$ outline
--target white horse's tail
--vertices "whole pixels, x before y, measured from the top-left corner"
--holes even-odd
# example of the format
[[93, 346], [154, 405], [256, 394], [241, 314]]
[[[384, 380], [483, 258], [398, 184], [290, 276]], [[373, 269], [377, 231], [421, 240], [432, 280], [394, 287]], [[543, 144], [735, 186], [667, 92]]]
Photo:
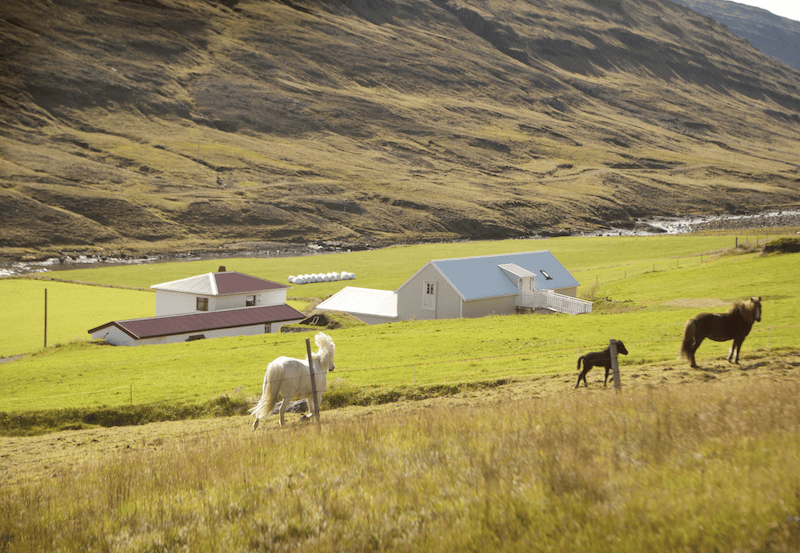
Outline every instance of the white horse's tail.
[[262, 396], [256, 405], [248, 411], [256, 417], [256, 421], [267, 416], [272, 413], [277, 402], [281, 384], [284, 374], [283, 366], [269, 364], [262, 389]]

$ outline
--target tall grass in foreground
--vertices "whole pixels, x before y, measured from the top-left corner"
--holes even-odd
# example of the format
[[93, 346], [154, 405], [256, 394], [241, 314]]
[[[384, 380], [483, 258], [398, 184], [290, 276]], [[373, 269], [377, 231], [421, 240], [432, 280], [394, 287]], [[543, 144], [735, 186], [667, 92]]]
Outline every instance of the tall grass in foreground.
[[800, 382], [778, 379], [745, 384], [688, 384], [680, 387], [639, 389], [624, 393], [573, 393], [543, 400], [444, 403], [399, 414], [367, 413], [324, 417], [321, 427], [297, 425], [254, 433], [229, 430], [187, 442], [166, 444], [159, 451], [137, 450], [61, 472], [45, 480], [0, 487], [0, 551], [418, 551], [782, 551], [791, 551], [800, 541]]

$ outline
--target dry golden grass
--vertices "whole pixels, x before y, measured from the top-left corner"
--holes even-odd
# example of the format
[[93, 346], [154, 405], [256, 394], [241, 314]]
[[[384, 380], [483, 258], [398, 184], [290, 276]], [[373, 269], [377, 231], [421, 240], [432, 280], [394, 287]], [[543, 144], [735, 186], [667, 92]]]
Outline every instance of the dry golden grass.
[[320, 427], [290, 419], [286, 429], [269, 420], [263, 432], [250, 433], [249, 417], [157, 424], [121, 430], [97, 429], [26, 439], [2, 439], [4, 470], [0, 498], [0, 543], [6, 551], [37, 551], [46, 548], [91, 551], [132, 551], [151, 550], [232, 551], [312, 549], [326, 551], [406, 551], [431, 549], [487, 551], [609, 551], [660, 550], [792, 551], [800, 537], [800, 360], [795, 351], [762, 356], [747, 372], [727, 366], [701, 371], [671, 371], [661, 364], [624, 375], [622, 394], [598, 388], [576, 391], [560, 376], [446, 398], [376, 407], [324, 411]]

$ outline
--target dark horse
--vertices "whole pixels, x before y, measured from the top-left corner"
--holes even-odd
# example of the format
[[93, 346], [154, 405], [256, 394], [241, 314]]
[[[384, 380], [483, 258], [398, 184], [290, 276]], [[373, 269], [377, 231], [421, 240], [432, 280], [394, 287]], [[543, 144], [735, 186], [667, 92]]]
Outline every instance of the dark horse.
[[[604, 386], [607, 386], [607, 381], [612, 368], [611, 363], [610, 346], [599, 352], [591, 352], [578, 358], [577, 367], [579, 371], [581, 367], [581, 361], [583, 361], [584, 367], [578, 378], [575, 388], [578, 388], [581, 380], [583, 380], [586, 388], [587, 386], [586, 375], [591, 369], [596, 366], [605, 368], [605, 377]], [[622, 341], [617, 341], [617, 352], [625, 355], [629, 354]]]
[[727, 359], [731, 363], [738, 364], [739, 354], [743, 341], [749, 333], [754, 323], [761, 321], [761, 296], [746, 301], [736, 300], [728, 313], [702, 313], [687, 322], [684, 332], [680, 355], [688, 359], [692, 368], [698, 368], [695, 359], [695, 353], [704, 339], [708, 338], [715, 341], [721, 341], [734, 340]]

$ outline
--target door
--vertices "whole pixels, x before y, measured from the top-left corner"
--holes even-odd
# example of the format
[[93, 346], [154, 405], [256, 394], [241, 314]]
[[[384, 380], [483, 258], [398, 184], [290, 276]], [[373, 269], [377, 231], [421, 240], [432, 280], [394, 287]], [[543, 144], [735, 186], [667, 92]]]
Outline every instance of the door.
[[423, 297], [422, 306], [424, 310], [435, 310], [436, 306], [436, 291], [437, 285], [436, 281], [425, 281], [423, 285]]

